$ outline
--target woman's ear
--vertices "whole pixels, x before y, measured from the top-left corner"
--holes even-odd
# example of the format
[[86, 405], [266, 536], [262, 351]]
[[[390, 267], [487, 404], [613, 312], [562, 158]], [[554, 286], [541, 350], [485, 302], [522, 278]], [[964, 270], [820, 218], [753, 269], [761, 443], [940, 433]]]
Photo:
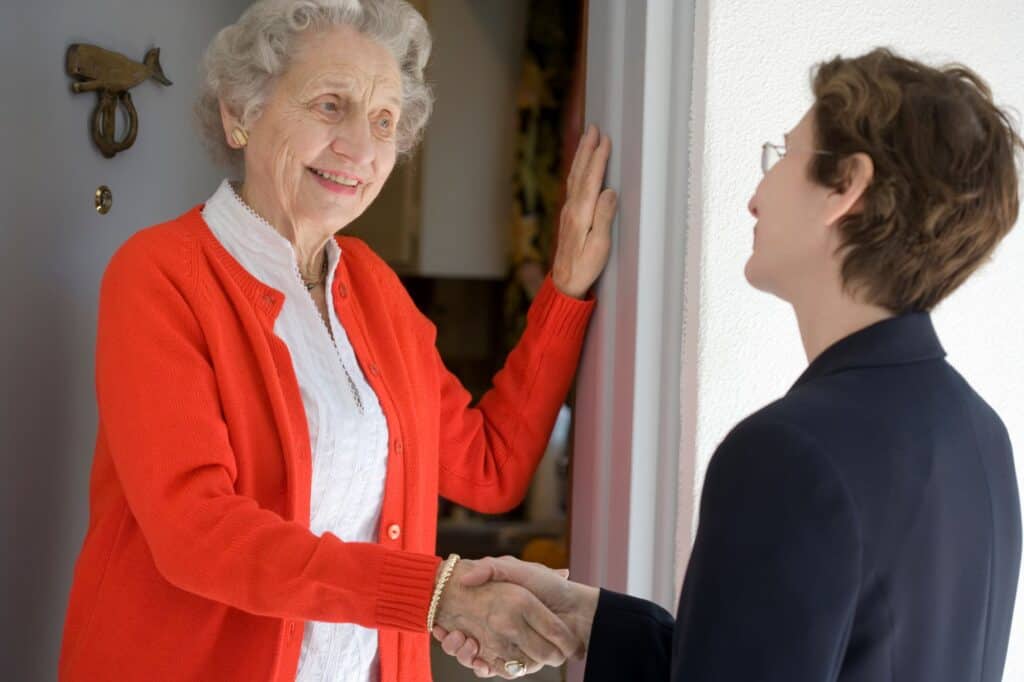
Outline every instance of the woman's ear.
[[870, 156], [864, 153], [856, 153], [843, 159], [840, 165], [843, 175], [843, 185], [830, 193], [827, 199], [826, 213], [826, 224], [831, 225], [836, 223], [846, 215], [860, 211], [863, 198], [874, 177], [874, 165]]
[[226, 142], [231, 148], [238, 149], [245, 147], [248, 135], [240, 120], [231, 112], [228, 106], [223, 100], [219, 100], [219, 107], [222, 123], [224, 130]]

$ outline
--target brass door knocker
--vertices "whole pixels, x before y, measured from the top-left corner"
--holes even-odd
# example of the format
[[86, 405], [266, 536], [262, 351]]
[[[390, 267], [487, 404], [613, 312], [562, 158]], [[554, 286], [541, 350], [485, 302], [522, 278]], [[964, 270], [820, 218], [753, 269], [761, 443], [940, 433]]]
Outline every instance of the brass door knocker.
[[[120, 54], [91, 45], [73, 44], [67, 49], [66, 68], [68, 75], [75, 79], [71, 89], [76, 93], [96, 91], [98, 95], [97, 105], [92, 115], [91, 132], [93, 141], [107, 159], [133, 146], [138, 132], [138, 117], [129, 90], [150, 78], [166, 86], [173, 84], [165, 75], [159, 62], [160, 48], [154, 48], [148, 51], [142, 63], [134, 61]], [[128, 131], [121, 140], [116, 140], [116, 121], [119, 104], [128, 117]]]

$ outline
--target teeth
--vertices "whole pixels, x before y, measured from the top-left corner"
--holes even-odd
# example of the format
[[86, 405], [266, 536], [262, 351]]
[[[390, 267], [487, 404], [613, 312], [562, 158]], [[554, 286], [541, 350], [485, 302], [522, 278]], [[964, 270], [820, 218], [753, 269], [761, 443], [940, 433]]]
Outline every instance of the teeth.
[[335, 183], [350, 187], [354, 187], [358, 185], [358, 181], [354, 179], [337, 176], [317, 169], [311, 169], [316, 174]]

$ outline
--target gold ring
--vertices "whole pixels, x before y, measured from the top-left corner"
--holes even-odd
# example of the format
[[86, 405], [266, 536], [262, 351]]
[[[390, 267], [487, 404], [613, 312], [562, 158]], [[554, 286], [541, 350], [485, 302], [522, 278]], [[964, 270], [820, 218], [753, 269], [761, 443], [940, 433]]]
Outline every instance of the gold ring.
[[504, 668], [506, 673], [515, 677], [523, 676], [526, 672], [526, 667], [523, 662], [516, 660], [505, 662]]

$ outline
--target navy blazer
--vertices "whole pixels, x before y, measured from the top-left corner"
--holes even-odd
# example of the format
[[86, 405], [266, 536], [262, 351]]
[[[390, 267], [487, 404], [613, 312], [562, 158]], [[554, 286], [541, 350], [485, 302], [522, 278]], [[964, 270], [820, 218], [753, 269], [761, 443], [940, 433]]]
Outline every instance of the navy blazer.
[[1001, 419], [947, 362], [928, 314], [908, 314], [881, 322], [842, 339], [815, 359], [785, 397], [746, 418], [723, 440], [710, 463], [701, 500], [699, 525], [675, 621], [660, 606], [602, 590], [589, 647], [585, 681], [762, 682], [996, 682], [1002, 678], [1021, 555], [1020, 508], [1010, 441]]

